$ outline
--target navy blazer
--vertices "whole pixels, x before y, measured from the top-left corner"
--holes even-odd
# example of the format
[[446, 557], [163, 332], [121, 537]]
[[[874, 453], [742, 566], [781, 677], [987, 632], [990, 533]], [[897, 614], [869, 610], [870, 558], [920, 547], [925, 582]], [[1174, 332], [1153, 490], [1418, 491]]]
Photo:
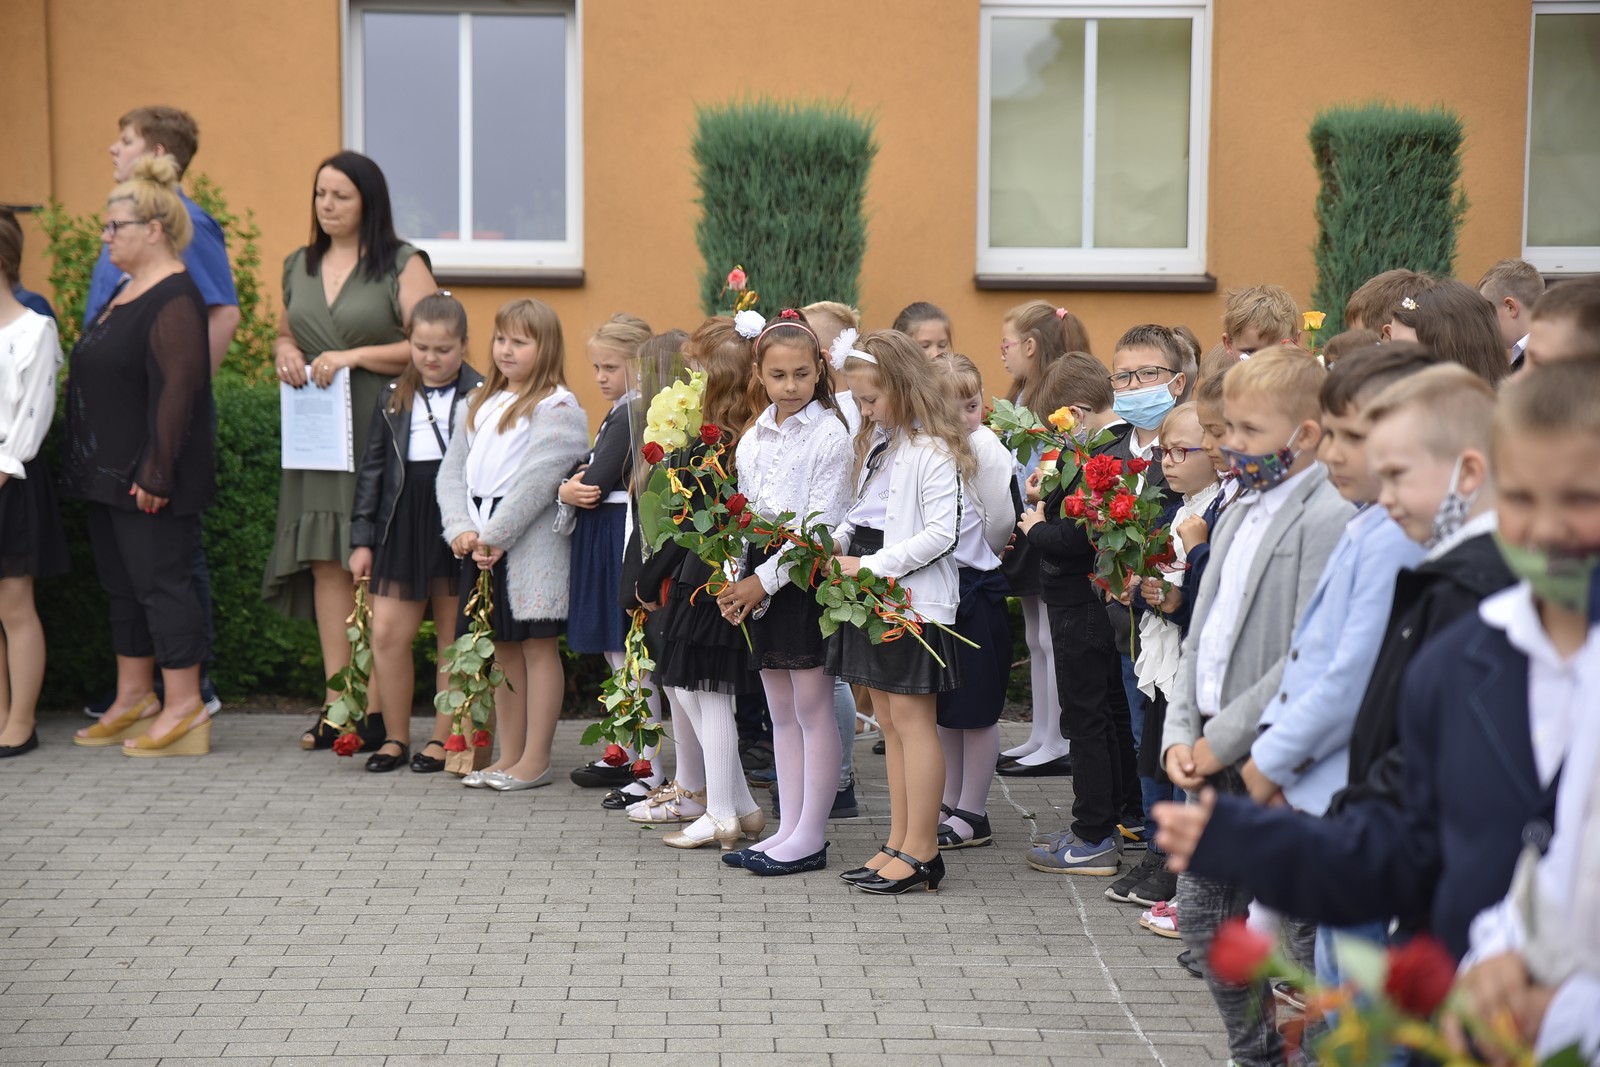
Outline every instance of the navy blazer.
[[1418, 652], [1401, 685], [1402, 797], [1367, 796], [1322, 819], [1282, 808], [1264, 809], [1240, 798], [1222, 796], [1190, 864], [1194, 873], [1246, 886], [1265, 904], [1301, 918], [1341, 926], [1400, 917], [1403, 928], [1429, 928], [1458, 958], [1466, 952], [1471, 919], [1506, 895], [1525, 836], [1543, 846], [1553, 826], [1557, 778], [1545, 787], [1538, 780], [1529, 724], [1527, 658], [1475, 613], [1443, 629]]

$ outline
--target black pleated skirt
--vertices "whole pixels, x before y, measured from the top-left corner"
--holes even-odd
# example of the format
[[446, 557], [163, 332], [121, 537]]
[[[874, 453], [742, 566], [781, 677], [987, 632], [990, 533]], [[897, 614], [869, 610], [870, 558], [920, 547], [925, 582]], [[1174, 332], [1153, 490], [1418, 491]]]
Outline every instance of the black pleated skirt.
[[[762, 616], [748, 624], [753, 650], [753, 666], [758, 669], [777, 670], [807, 670], [824, 666], [826, 656], [820, 625], [822, 610], [811, 588], [790, 582], [782, 586], [771, 598]], [[752, 549], [746, 559], [746, 574], [775, 554], [775, 551]]]
[[671, 584], [666, 602], [662, 652], [657, 661], [657, 680], [664, 686], [699, 692], [716, 692], [735, 696], [760, 689], [760, 678], [750, 668], [752, 650], [743, 629], [730, 623], [720, 614], [715, 597], [702, 588], [711, 570], [691, 555]]
[[371, 591], [375, 594], [405, 601], [427, 601], [436, 582], [445, 581], [452, 590], [459, 587], [463, 562], [457, 559], [443, 538], [443, 526], [435, 491], [439, 461], [418, 460], [405, 463], [405, 479], [383, 542], [373, 548]]
[[0, 489], [0, 578], [30, 577], [45, 578], [65, 573], [69, 568], [69, 556], [49, 467], [43, 456], [36, 456], [24, 464], [25, 478], [9, 478]]

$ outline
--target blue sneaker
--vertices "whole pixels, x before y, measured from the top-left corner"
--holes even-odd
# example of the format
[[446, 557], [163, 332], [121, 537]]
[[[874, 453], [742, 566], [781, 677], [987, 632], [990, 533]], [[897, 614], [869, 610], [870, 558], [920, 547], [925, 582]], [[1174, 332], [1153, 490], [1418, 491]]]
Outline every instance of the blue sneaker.
[[771, 788], [777, 779], [777, 773], [775, 767], [766, 767], [747, 772], [746, 777], [749, 785], [758, 788]]
[[1084, 842], [1069, 830], [1054, 847], [1048, 845], [1031, 848], [1027, 857], [1029, 866], [1037, 870], [1053, 873], [1099, 876], [1113, 876], [1118, 873], [1121, 853], [1118, 840], [1114, 837], [1095, 842]]

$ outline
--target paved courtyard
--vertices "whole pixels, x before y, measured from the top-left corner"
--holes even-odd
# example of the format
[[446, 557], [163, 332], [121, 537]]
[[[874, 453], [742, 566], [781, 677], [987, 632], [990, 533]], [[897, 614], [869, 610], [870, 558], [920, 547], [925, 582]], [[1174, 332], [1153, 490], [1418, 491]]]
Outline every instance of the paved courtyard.
[[[998, 846], [947, 854], [950, 872], [941, 892], [880, 899], [849, 891], [834, 874], [869, 855], [888, 823], [881, 759], [857, 745], [864, 817], [831, 827], [833, 871], [765, 880], [720, 864], [713, 848], [680, 853], [598, 805], [599, 793], [561, 782], [547, 789], [501, 795], [463, 789], [448, 775], [366, 774], [361, 762], [297, 748], [301, 719], [228, 711], [217, 720], [211, 757], [139, 761], [69, 743], [82, 716], [47, 716], [37, 754], [0, 763], [0, 1064], [80, 1064], [374, 1065], [575, 1063], [962, 1064], [1001, 1055], [1022, 1063], [1202, 1065], [1227, 1058], [1219, 1020], [1202, 985], [1174, 963], [1178, 945], [1139, 930], [1137, 909], [1103, 899], [1104, 881], [1034, 873], [1021, 859], [1033, 826], [1056, 828], [1071, 790], [1067, 779], [997, 781], [990, 803]], [[581, 763], [578, 723], [561, 723], [556, 766]]]

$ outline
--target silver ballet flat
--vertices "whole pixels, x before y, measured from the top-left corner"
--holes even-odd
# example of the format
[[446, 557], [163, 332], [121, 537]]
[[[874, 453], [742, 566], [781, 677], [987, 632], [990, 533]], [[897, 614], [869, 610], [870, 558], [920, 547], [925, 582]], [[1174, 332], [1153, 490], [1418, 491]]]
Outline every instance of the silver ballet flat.
[[467, 788], [489, 788], [493, 780], [505, 777], [501, 771], [473, 771], [464, 776], [461, 780], [461, 784]]
[[546, 771], [535, 779], [529, 780], [522, 780], [506, 774], [500, 774], [485, 783], [489, 788], [502, 792], [526, 790], [549, 785], [552, 779], [552, 769], [547, 767]]

